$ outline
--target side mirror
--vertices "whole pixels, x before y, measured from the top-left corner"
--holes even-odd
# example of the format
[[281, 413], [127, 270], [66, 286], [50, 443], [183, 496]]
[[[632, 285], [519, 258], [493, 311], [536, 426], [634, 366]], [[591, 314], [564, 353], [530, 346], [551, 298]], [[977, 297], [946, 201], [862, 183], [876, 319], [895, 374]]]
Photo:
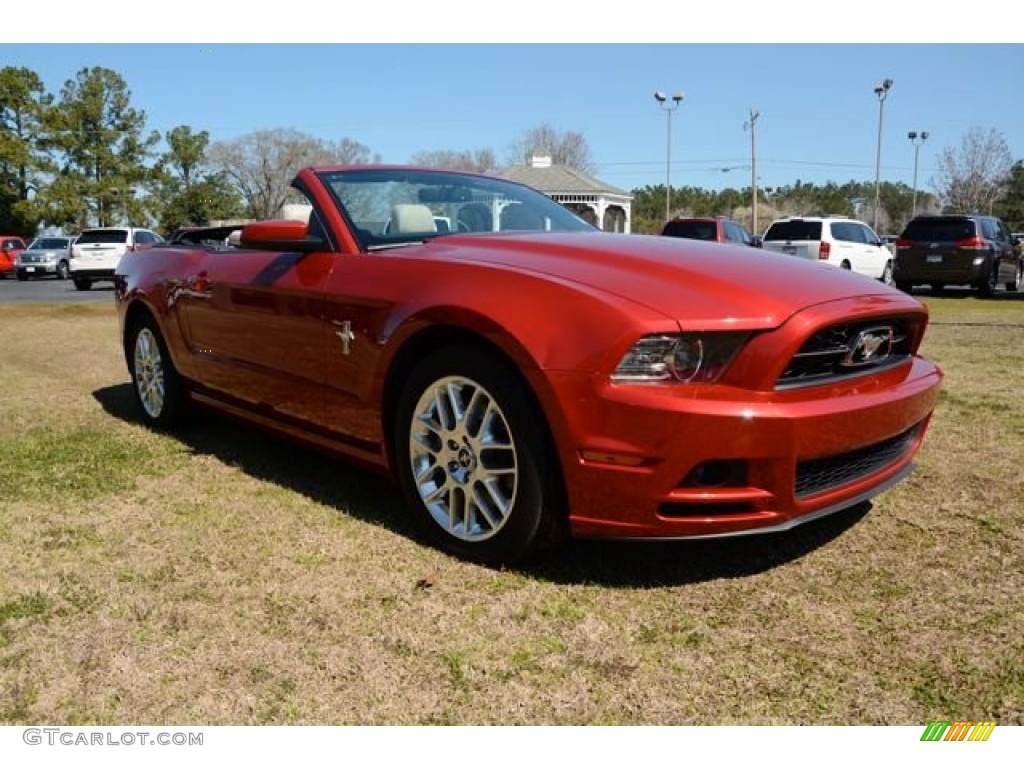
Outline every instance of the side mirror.
[[307, 237], [308, 226], [305, 222], [290, 220], [274, 220], [249, 224], [243, 227], [241, 233], [241, 247], [262, 250], [308, 253], [327, 250], [327, 244], [323, 239]]

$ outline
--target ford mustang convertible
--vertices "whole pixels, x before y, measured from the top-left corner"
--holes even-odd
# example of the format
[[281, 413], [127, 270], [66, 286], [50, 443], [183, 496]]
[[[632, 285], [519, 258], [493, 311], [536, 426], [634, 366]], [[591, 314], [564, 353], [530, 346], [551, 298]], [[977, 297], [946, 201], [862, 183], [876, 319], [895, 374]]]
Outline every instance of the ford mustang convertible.
[[261, 222], [124, 255], [116, 271], [116, 297], [125, 356], [143, 421], [154, 428], [170, 428], [196, 406], [211, 408], [396, 477], [421, 534], [448, 553], [490, 564], [509, 563], [564, 536], [682, 539], [781, 531], [872, 498], [908, 474], [935, 405], [942, 374], [917, 352], [927, 325], [927, 310], [915, 299], [867, 278], [814, 263], [741, 248], [673, 238], [602, 233], [544, 195], [516, 183], [481, 175], [391, 166], [305, 168], [297, 175], [288, 219]]

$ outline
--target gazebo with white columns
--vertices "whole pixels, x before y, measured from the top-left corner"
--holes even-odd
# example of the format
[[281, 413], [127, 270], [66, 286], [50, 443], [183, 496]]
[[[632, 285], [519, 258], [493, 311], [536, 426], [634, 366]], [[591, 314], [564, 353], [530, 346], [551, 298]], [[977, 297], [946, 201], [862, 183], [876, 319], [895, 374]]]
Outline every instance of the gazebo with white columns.
[[630, 233], [632, 195], [622, 190], [602, 182], [574, 168], [553, 164], [550, 156], [534, 155], [529, 165], [508, 167], [501, 172], [502, 177], [522, 183], [540, 191], [605, 231], [624, 233]]

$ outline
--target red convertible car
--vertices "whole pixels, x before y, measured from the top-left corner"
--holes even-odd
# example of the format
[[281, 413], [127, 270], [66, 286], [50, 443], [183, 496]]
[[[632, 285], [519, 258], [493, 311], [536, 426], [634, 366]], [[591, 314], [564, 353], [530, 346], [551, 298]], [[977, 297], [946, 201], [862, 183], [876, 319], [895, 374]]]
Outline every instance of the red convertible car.
[[864, 277], [791, 257], [673, 238], [602, 233], [530, 187], [486, 176], [406, 167], [362, 166], [304, 169], [294, 180], [295, 193], [308, 202], [306, 218], [245, 225], [237, 248], [224, 236], [126, 254], [116, 271], [116, 297], [126, 359], [144, 422], [168, 428], [199, 403], [396, 476], [420, 529], [435, 545], [460, 556], [492, 564], [510, 562], [560, 537], [697, 538], [781, 531], [871, 498], [908, 474], [935, 405], [941, 374], [935, 365], [916, 354], [927, 324], [927, 310], [913, 298]]

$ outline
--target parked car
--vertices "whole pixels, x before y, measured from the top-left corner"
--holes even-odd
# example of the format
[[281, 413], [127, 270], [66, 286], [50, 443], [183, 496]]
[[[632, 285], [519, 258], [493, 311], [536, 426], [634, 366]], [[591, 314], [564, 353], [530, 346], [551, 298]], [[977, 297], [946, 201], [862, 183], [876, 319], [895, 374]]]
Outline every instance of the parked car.
[[934, 290], [941, 290], [948, 285], [969, 285], [981, 296], [992, 296], [1001, 284], [1012, 292], [1024, 284], [1024, 260], [1020, 253], [1019, 244], [999, 218], [985, 215], [929, 215], [916, 217], [910, 221], [896, 243], [895, 278], [897, 287], [908, 292], [916, 285], [927, 283]]
[[825, 217], [789, 217], [774, 221], [765, 232], [761, 246], [765, 249], [823, 262], [892, 284], [892, 255], [877, 234], [865, 223], [849, 218], [829, 216]]
[[106, 227], [83, 230], [72, 247], [69, 268], [69, 273], [77, 290], [88, 290], [94, 282], [102, 280], [113, 280], [115, 267], [124, 254], [140, 248], [147, 248], [164, 241], [162, 237], [148, 229], [129, 227]]
[[28, 245], [27, 249], [18, 255], [16, 264], [17, 278], [22, 281], [49, 276], [53, 276], [62, 280], [67, 278], [69, 273], [70, 248], [74, 238], [59, 236], [37, 238]]
[[677, 217], [666, 222], [660, 234], [666, 236], [724, 243], [732, 243], [758, 247], [760, 243], [746, 228], [736, 222], [724, 217], [713, 217], [693, 218]]
[[25, 242], [21, 237], [8, 235], [0, 235], [0, 278], [5, 278], [16, 273], [17, 256], [25, 249]]
[[[302, 169], [293, 184], [312, 204], [308, 221], [268, 221], [244, 226], [239, 251], [209, 250], [201, 242], [126, 253], [115, 271], [115, 299], [133, 395], [145, 425], [170, 429], [199, 404], [396, 476], [418, 530], [446, 552], [492, 564], [511, 562], [564, 535], [623, 538], [692, 538], [780, 531], [867, 500], [908, 474], [936, 402], [941, 373], [917, 353], [928, 319], [922, 303], [894, 289], [796, 259], [765, 258], [751, 250], [601, 232], [546, 196], [516, 182], [474, 174], [390, 166], [345, 166]], [[480, 231], [438, 232], [435, 217], [479, 222]], [[459, 217], [467, 207], [490, 215]]]

